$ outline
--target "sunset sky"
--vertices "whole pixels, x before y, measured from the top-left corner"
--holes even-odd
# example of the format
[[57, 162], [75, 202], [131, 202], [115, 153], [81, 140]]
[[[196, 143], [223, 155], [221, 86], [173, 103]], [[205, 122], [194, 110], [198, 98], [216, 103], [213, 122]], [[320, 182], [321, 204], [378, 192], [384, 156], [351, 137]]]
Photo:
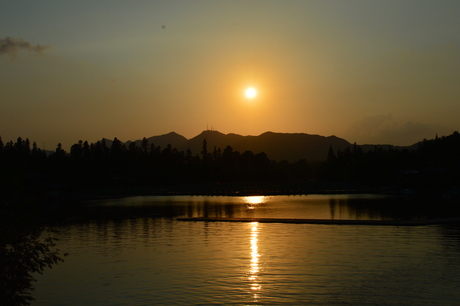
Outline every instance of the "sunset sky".
[[[66, 150], [80, 139], [94, 142], [102, 138], [118, 138], [123, 141], [134, 140], [174, 131], [188, 138], [196, 136], [208, 127], [224, 133], [258, 135], [266, 131], [334, 135], [359, 144], [389, 143], [396, 145], [410, 145], [422, 139], [449, 134], [460, 129], [460, 1], [395, 1], [133, 1], [106, 0], [92, 1], [0, 1], [0, 135], [4, 142], [21, 137], [36, 141], [40, 147], [53, 150], [60, 141]], [[248, 86], [257, 89], [257, 96], [250, 100], [244, 95]]]

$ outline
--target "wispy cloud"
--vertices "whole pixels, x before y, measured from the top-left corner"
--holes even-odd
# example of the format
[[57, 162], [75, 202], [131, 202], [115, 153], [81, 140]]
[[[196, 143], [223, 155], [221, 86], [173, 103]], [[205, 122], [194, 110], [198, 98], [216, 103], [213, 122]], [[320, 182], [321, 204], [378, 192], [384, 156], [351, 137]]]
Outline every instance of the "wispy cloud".
[[17, 56], [19, 51], [23, 50], [34, 53], [38, 54], [42, 54], [46, 50], [50, 48], [49, 46], [37, 44], [38, 45], [34, 45], [29, 42], [25, 41], [19, 38], [5, 37], [7, 38], [0, 38], [0, 56], [6, 54], [7, 54], [13, 57]]

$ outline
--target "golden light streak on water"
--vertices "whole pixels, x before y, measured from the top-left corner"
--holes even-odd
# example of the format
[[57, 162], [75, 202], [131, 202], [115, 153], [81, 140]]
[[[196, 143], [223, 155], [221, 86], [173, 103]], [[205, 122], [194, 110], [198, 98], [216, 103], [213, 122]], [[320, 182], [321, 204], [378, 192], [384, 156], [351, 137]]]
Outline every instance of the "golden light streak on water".
[[260, 269], [259, 260], [260, 256], [258, 248], [258, 237], [259, 231], [258, 226], [258, 222], [250, 222], [251, 229], [250, 244], [250, 253], [251, 257], [249, 274], [248, 278], [250, 282], [250, 288], [253, 292], [253, 298], [256, 302], [259, 298], [262, 287], [260, 283], [259, 276]]

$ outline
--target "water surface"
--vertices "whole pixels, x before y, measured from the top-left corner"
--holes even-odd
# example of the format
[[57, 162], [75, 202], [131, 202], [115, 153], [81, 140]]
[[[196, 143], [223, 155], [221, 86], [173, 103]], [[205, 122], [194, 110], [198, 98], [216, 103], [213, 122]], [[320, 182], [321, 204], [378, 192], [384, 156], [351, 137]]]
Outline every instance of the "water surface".
[[[376, 226], [192, 222], [177, 222], [176, 217], [251, 217], [341, 219], [357, 219], [428, 218], [433, 210], [410, 202], [403, 209], [398, 199], [367, 195], [355, 196], [296, 196], [254, 197], [142, 197], [91, 202], [86, 212], [59, 226], [59, 248], [71, 254], [65, 262], [37, 277], [34, 305], [209, 305], [214, 304], [259, 305], [303, 304], [316, 305], [460, 305], [460, 226], [454, 225], [410, 227]], [[456, 210], [448, 205], [441, 210], [447, 215], [454, 214]]]

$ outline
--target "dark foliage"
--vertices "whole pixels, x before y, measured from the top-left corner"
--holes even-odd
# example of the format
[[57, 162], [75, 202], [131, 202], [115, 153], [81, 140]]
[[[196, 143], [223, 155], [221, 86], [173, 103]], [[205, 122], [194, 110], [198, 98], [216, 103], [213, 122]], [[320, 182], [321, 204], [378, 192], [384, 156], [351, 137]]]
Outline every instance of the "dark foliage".
[[231, 146], [210, 148], [205, 138], [201, 142], [201, 150], [195, 154], [189, 149], [184, 152], [168, 145], [163, 148], [150, 142], [145, 138], [139, 142], [123, 143], [116, 138], [107, 145], [105, 140], [90, 144], [86, 141], [81, 141], [71, 146], [69, 153], [65, 152], [59, 143], [54, 153], [48, 156], [34, 145], [31, 150], [29, 140], [19, 139], [15, 142], [0, 143], [0, 158], [2, 193], [38, 193], [49, 192], [57, 186], [73, 189], [84, 188], [146, 186], [161, 186], [202, 183], [286, 182], [309, 182], [313, 181], [350, 182], [379, 186], [391, 185], [410, 178], [404, 173], [430, 173], [424, 176], [442, 175], [450, 182], [458, 181], [460, 173], [460, 138], [457, 131], [452, 135], [420, 142], [417, 149], [412, 151], [380, 146], [365, 152], [356, 144], [336, 152], [330, 147], [325, 162], [310, 163], [303, 159], [294, 162], [270, 160], [266, 153], [241, 152], [235, 151]]
[[390, 145], [388, 148], [377, 147], [365, 153], [355, 144], [350, 148], [334, 153], [331, 148], [328, 155], [327, 162], [323, 164], [320, 173], [320, 177], [325, 180], [357, 182], [379, 185], [397, 184], [402, 188], [445, 188], [459, 181], [460, 177], [460, 136], [457, 131], [451, 135], [419, 142], [416, 150], [410, 151], [406, 149], [400, 150], [393, 149]]
[[62, 257], [68, 254], [62, 254], [60, 250], [56, 248], [56, 239], [52, 237], [53, 231], [49, 228], [40, 224], [38, 220], [29, 207], [24, 207], [16, 201], [12, 202], [3, 200], [0, 204], [0, 305], [29, 305], [34, 299], [31, 294], [34, 289], [33, 283], [35, 280], [33, 276], [36, 273], [42, 274], [45, 268], [51, 268], [53, 265], [63, 261]]

